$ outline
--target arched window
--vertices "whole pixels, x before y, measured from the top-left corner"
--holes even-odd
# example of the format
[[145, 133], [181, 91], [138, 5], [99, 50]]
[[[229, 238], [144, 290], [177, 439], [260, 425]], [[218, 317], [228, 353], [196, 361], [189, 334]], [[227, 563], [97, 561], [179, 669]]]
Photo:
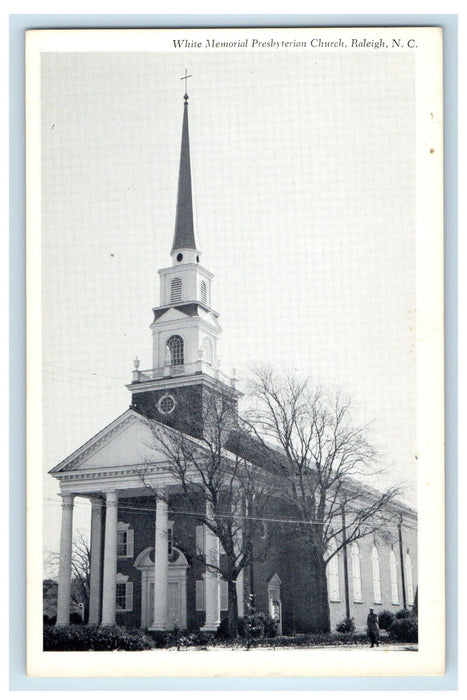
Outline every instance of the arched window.
[[409, 552], [407, 551], [405, 562], [407, 589], [407, 603], [412, 606], [414, 602], [413, 579], [413, 573], [411, 559]]
[[182, 280], [177, 277], [171, 280], [171, 303], [175, 303], [182, 300]]
[[212, 365], [213, 359], [213, 353], [211, 340], [207, 337], [205, 337], [203, 343], [203, 352], [205, 361], [209, 364]]
[[207, 286], [205, 281], [201, 281], [200, 288], [200, 294], [201, 302], [205, 304], [207, 304]]
[[[338, 555], [334, 554], [327, 564], [328, 588], [329, 600], [335, 602], [340, 601], [339, 578], [339, 570]], [[329, 544], [327, 555], [329, 555], [337, 550], [337, 543], [334, 538]]]
[[376, 603], [382, 603], [381, 589], [380, 568], [379, 552], [374, 544], [372, 551], [372, 571], [373, 579], [374, 601]]
[[399, 604], [398, 585], [397, 570], [396, 557], [393, 550], [391, 550], [389, 560], [390, 568], [391, 590], [391, 599], [393, 604]]
[[178, 335], [173, 335], [167, 340], [166, 347], [170, 355], [170, 363], [172, 366], [183, 365], [184, 363], [184, 345], [182, 337]]
[[352, 572], [353, 594], [353, 598], [354, 602], [362, 602], [361, 574], [360, 558], [360, 554], [359, 549], [357, 542], [353, 542], [351, 545], [351, 562]]

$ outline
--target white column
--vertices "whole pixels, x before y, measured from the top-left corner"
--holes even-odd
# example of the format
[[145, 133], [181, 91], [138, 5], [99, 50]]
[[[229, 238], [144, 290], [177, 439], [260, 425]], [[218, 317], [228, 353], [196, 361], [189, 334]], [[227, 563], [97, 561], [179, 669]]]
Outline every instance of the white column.
[[[216, 631], [220, 623], [220, 575], [218, 571], [207, 566], [204, 576], [205, 584], [205, 613], [206, 611], [205, 624], [201, 629], [204, 631]], [[205, 525], [205, 551], [206, 563], [219, 567], [219, 540], [209, 528]], [[212, 512], [211, 506], [208, 502], [206, 505], [206, 514], [209, 519]]]
[[102, 625], [111, 625], [115, 624], [116, 616], [116, 582], [117, 560], [117, 531], [118, 509], [118, 495], [116, 491], [106, 493], [106, 511], [105, 532], [104, 555], [103, 578], [102, 613]]
[[168, 612], [167, 608], [168, 600], [168, 506], [166, 502], [161, 499], [156, 498], [155, 546], [154, 567], [154, 619], [150, 629], [155, 630], [166, 630], [168, 625], [167, 622]]
[[98, 498], [91, 498], [91, 525], [90, 548], [90, 580], [89, 603], [89, 624], [97, 624], [100, 622], [101, 606], [101, 585], [102, 573], [101, 568], [102, 546], [103, 517], [104, 507], [104, 503], [102, 499]]
[[73, 507], [74, 495], [62, 495], [62, 514], [58, 584], [57, 611], [57, 616], [56, 625], [63, 625], [69, 624], [70, 618], [71, 571], [72, 557], [72, 537]]

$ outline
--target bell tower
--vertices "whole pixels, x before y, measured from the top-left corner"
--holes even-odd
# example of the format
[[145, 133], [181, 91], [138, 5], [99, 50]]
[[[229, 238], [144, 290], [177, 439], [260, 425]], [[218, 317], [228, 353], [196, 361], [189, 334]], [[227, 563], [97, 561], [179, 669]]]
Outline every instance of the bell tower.
[[[200, 264], [201, 251], [197, 239], [194, 222], [188, 111], [189, 96], [185, 89], [177, 199], [174, 236], [170, 253], [172, 260], [171, 266], [159, 270], [160, 286], [160, 305], [153, 309], [153, 320], [150, 327], [153, 335], [153, 367], [148, 370], [139, 370], [139, 361], [135, 360], [132, 383], [127, 386], [132, 393], [132, 407], [147, 416], [197, 436], [202, 433], [205, 406], [216, 395], [228, 399], [235, 409], [240, 393], [235, 389], [235, 378], [228, 378], [219, 371], [218, 348], [221, 329], [218, 319], [220, 315], [211, 307], [211, 286], [214, 275]], [[184, 81], [188, 78], [185, 71]]]

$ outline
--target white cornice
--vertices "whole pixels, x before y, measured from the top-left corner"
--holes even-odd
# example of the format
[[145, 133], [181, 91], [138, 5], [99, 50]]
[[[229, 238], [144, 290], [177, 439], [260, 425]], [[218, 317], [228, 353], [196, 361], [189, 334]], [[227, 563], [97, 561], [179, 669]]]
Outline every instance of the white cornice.
[[143, 393], [148, 391], [152, 391], [190, 385], [203, 384], [215, 389], [232, 394], [234, 398], [240, 398], [243, 394], [236, 389], [206, 374], [194, 374], [190, 375], [181, 375], [176, 377], [156, 379], [157, 380], [127, 384], [126, 388], [133, 393]]
[[166, 313], [170, 311], [170, 306], [167, 312], [151, 323], [150, 327], [153, 331], [160, 332], [165, 326], [171, 328], [179, 330], [191, 326], [198, 326], [204, 330], [209, 332], [218, 334], [223, 330], [217, 321], [214, 312], [207, 312], [208, 320], [204, 317], [200, 316], [191, 316], [185, 315], [175, 318], [169, 318], [165, 319]]
[[195, 270], [206, 276], [210, 281], [216, 276], [198, 263], [183, 263], [181, 264], [159, 269], [158, 272], [159, 275], [166, 275], [173, 272], [179, 273], [185, 269]]

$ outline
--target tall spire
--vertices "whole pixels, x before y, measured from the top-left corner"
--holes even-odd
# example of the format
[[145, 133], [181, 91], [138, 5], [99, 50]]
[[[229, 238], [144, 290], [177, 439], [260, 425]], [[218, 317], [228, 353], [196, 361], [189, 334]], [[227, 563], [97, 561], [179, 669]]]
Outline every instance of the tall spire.
[[172, 246], [171, 255], [176, 251], [181, 250], [197, 250], [194, 227], [191, 170], [188, 119], [188, 101], [189, 97], [186, 91], [186, 82], [188, 78], [187, 71], [185, 71], [185, 76], [181, 79], [185, 80], [184, 108], [180, 159], [176, 216], [174, 237]]

